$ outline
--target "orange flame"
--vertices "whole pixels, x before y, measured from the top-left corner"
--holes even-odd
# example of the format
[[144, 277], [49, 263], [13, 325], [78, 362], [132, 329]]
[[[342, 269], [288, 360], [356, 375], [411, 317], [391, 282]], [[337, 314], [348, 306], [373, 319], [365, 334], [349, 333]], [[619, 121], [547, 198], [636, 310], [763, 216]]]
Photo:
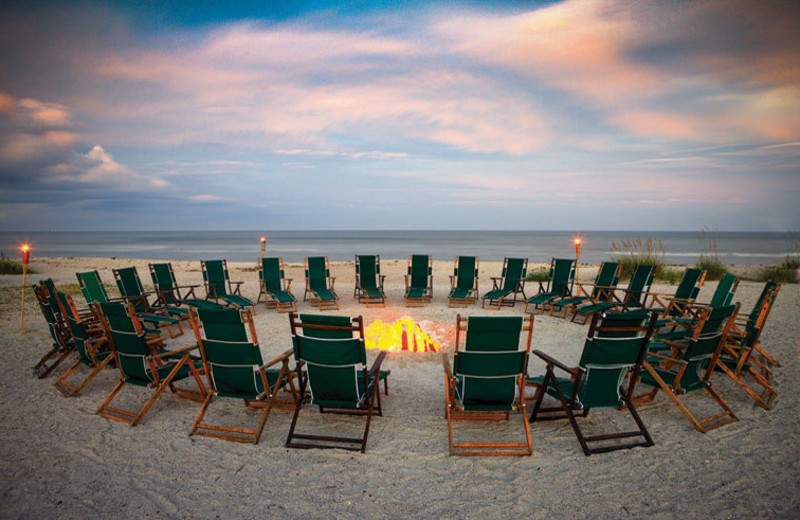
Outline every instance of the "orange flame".
[[394, 352], [408, 351], [413, 352], [437, 352], [440, 348], [439, 342], [434, 339], [409, 317], [404, 317], [390, 325], [379, 319], [370, 324], [365, 330], [365, 339], [366, 347], [370, 349], [379, 349]]

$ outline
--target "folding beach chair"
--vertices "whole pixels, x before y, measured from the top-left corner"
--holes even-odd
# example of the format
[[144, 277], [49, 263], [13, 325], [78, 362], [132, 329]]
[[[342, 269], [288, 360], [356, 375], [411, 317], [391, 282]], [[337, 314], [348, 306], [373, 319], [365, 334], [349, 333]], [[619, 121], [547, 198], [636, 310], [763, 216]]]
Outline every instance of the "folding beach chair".
[[292, 279], [285, 278], [285, 271], [283, 259], [278, 257], [267, 257], [260, 260], [259, 265], [259, 271], [260, 291], [256, 303], [260, 302], [263, 295], [266, 308], [274, 308], [280, 313], [293, 311], [297, 311], [297, 304], [295, 296], [291, 292], [291, 285]]
[[729, 339], [733, 344], [743, 341], [747, 336], [752, 334], [756, 324], [761, 323], [761, 326], [757, 333], [754, 337], [752, 349], [759, 359], [755, 360], [765, 367], [768, 364], [776, 368], [781, 364], [761, 346], [760, 339], [760, 333], [763, 329], [764, 324], [771, 311], [778, 294], [781, 288], [780, 284], [771, 281], [765, 283], [761, 293], [752, 310], [748, 316], [739, 316], [733, 326]]
[[694, 303], [704, 282], [706, 274], [705, 270], [693, 268], [687, 268], [680, 282], [676, 288], [674, 294], [650, 292], [646, 293], [649, 300], [648, 308], [661, 316], [658, 327], [679, 324], [681, 318], [690, 320], [691, 316], [688, 311]]
[[[562, 259], [552, 258], [551, 263], [547, 288], [543, 284], [543, 282], [539, 282], [539, 290], [538, 294], [527, 300], [524, 312], [534, 314], [537, 307], [542, 314], [545, 310], [545, 307], [550, 304], [554, 300], [572, 295], [572, 291], [575, 277], [575, 259]], [[529, 306], [532, 306], [532, 310], [529, 310]]]
[[404, 305], [407, 307], [421, 307], [426, 305], [431, 299], [433, 294], [432, 273], [432, 256], [428, 255], [409, 255], [407, 273], [405, 276], [405, 282]]
[[306, 257], [304, 261], [305, 278], [306, 284], [304, 295], [304, 301], [307, 300], [314, 306], [321, 310], [326, 309], [339, 309], [339, 298], [334, 289], [335, 281], [335, 277], [330, 276], [330, 265], [327, 257]]
[[218, 309], [223, 307], [220, 304], [196, 297], [194, 290], [202, 285], [192, 285], [182, 286], [177, 283], [173, 268], [171, 263], [157, 263], [148, 265], [151, 277], [157, 297], [157, 305], [164, 307], [183, 313], [188, 316], [189, 311], [186, 306], [194, 307], [199, 309], [204, 308]]
[[[153, 308], [148, 299], [148, 293], [144, 289], [136, 267], [129, 267], [112, 270], [121, 297], [131, 305], [137, 313], [150, 323], [155, 323], [166, 328], [170, 337], [174, 338], [183, 334], [183, 329], [179, 320], [186, 318], [186, 313], [173, 307]], [[177, 333], [174, 332], [172, 327], [177, 327]]]
[[[655, 329], [656, 316], [642, 309], [616, 313], [595, 313], [590, 326], [578, 367], [569, 367], [542, 351], [534, 350], [534, 354], [547, 363], [545, 376], [528, 378], [526, 383], [536, 387], [535, 402], [529, 421], [568, 418], [585, 455], [641, 446], [648, 447], [655, 444], [630, 399], [641, 369], [644, 356]], [[637, 426], [635, 430], [613, 433], [585, 435], [576, 420], [576, 415], [586, 417], [592, 408], [626, 408]], [[542, 408], [542, 404], [545, 394], [558, 399], [558, 406]], [[620, 443], [615, 440], [635, 438], [632, 442]], [[589, 447], [590, 443], [602, 443], [601, 447]], [[557, 369], [568, 376], [560, 377], [556, 374]]]
[[451, 288], [448, 298], [448, 305], [450, 308], [457, 307], [465, 307], [477, 301], [479, 277], [479, 258], [470, 256], [456, 256], [454, 266], [454, 274], [450, 276]]
[[[463, 320], [459, 314], [457, 318], [456, 341], [452, 368], [446, 354], [441, 355], [445, 374], [446, 406], [446, 417], [448, 424], [448, 436], [451, 455], [487, 456], [494, 455], [530, 455], [533, 449], [530, 434], [525, 401], [525, 382], [528, 355], [530, 351], [533, 325], [532, 317], [525, 319], [521, 317], [470, 317]], [[458, 421], [508, 421], [514, 408], [520, 410], [525, 434], [525, 442], [455, 442], [453, 436], [453, 422]], [[524, 347], [519, 349], [521, 339]]]
[[[134, 426], [138, 423], [156, 401], [163, 391], [168, 388], [178, 396], [197, 401], [204, 401], [207, 394], [201, 375], [202, 363], [191, 358], [190, 353], [197, 348], [195, 344], [175, 350], [166, 350], [160, 338], [146, 335], [141, 322], [129, 304], [108, 302], [95, 305], [112, 348], [117, 366], [120, 372], [120, 380], [97, 411], [98, 415]], [[111, 403], [124, 386], [128, 384], [153, 389], [153, 393], [140, 409], [133, 411], [112, 407]], [[191, 377], [195, 380], [199, 390], [194, 390], [178, 387], [173, 383]]]
[[[622, 266], [619, 262], [603, 262], [600, 266], [594, 282], [591, 286], [580, 282], [575, 283], [578, 287], [578, 294], [561, 298], [558, 298], [550, 302], [550, 315], [558, 317], [565, 318], [569, 312], [580, 305], [595, 304], [602, 302], [609, 302], [613, 301], [613, 297], [618, 283]], [[560, 309], [560, 313], [555, 312], [556, 308]], [[591, 291], [587, 291], [587, 286], [591, 287]], [[575, 316], [573, 312], [573, 322]]]
[[[267, 363], [263, 362], [252, 317], [248, 310], [228, 309], [202, 309], [190, 312], [190, 320], [203, 360], [210, 390], [192, 428], [190, 435], [196, 434], [240, 442], [258, 443], [265, 424], [276, 401], [278, 392], [291, 382], [289, 363], [292, 350], [288, 350]], [[262, 411], [258, 426], [254, 429], [219, 425], [202, 422], [215, 397], [242, 399], [248, 408]], [[292, 385], [291, 389], [292, 405], [298, 399]]]
[[[294, 313], [290, 313], [290, 322], [301, 397], [298, 401], [287, 438], [286, 446], [294, 448], [340, 448], [364, 453], [372, 415], [382, 415], [379, 388], [379, 375], [381, 364], [386, 355], [386, 351], [381, 351], [372, 366], [368, 370], [364, 340], [360, 337], [338, 339], [307, 336], [307, 329], [334, 330], [339, 326], [329, 325], [306, 325], [303, 321], [304, 317], [298, 318]], [[363, 433], [358, 437], [325, 435], [309, 433], [297, 433], [296, 429], [300, 412], [305, 402], [310, 400], [310, 404], [320, 407], [320, 412], [339, 413], [366, 417]], [[349, 326], [352, 332], [364, 327], [361, 316], [352, 319]]]
[[[482, 307], [498, 310], [503, 306], [515, 306], [517, 299], [517, 294], [521, 294], [524, 301], [526, 298], [524, 289], [528, 258], [511, 258], [505, 257], [501, 277], [491, 277], [493, 284], [493, 289], [484, 295], [482, 301]], [[506, 298], [513, 293], [513, 300], [509, 301]]]
[[379, 255], [355, 255], [355, 273], [354, 298], [358, 299], [359, 303], [364, 303], [368, 307], [385, 307], [385, 293], [383, 287], [385, 276], [380, 275], [380, 259]]
[[70, 332], [66, 330], [57, 318], [50, 301], [46, 288], [42, 284], [33, 286], [33, 290], [51, 336], [52, 344], [50, 350], [33, 366], [33, 371], [37, 378], [41, 379], [47, 376], [68, 357], [75, 348], [75, 344]]
[[255, 307], [252, 301], [246, 298], [241, 295], [241, 286], [243, 282], [231, 282], [227, 262], [228, 261], [224, 260], [213, 260], [201, 261], [201, 265], [206, 292], [206, 299], [213, 299], [217, 304], [221, 300], [228, 305], [241, 309], [251, 307], [254, 315], [256, 312]]
[[[61, 310], [67, 318], [71, 330], [77, 356], [75, 363], [63, 374], [58, 378], [54, 385], [59, 392], [66, 397], [71, 397], [77, 394], [91, 382], [98, 373], [114, 359], [113, 354], [107, 346], [108, 342], [102, 327], [80, 319], [73, 301], [71, 297], [59, 291], [57, 295]], [[82, 366], [87, 366], [90, 370], [89, 374], [77, 384], [73, 385], [68, 379]]]
[[[737, 421], [737, 417], [720, 395], [714, 389], [710, 380], [739, 308], [738, 304], [712, 309], [708, 308], [703, 310], [696, 319], [691, 338], [683, 341], [664, 340], [663, 343], [671, 349], [666, 356], [656, 341], [652, 343], [644, 364], [645, 371], [640, 374], [640, 384], [652, 387], [651, 391], [634, 396], [633, 403], [638, 404], [653, 401], [661, 389], [677, 406], [698, 431], [703, 432]], [[681, 395], [704, 389], [723, 411], [700, 419], [696, 419], [680, 399]]]
[[583, 323], [585, 324], [593, 313], [601, 313], [614, 308], [618, 310], [632, 310], [644, 307], [646, 295], [652, 285], [655, 272], [654, 265], [640, 264], [635, 267], [630, 279], [628, 287], [622, 291], [617, 291], [612, 294], [612, 301], [600, 301], [596, 303], [591, 303], [583, 305], [575, 309], [571, 321], [576, 322], [578, 316], [583, 317]]

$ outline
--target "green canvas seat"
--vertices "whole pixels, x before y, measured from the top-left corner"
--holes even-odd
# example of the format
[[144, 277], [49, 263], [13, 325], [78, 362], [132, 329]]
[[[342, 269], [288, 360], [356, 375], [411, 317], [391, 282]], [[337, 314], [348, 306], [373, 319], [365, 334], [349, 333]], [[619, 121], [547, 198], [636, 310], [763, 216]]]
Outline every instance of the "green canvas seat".
[[386, 297], [383, 287], [385, 276], [380, 275], [380, 259], [379, 255], [355, 255], [355, 273], [354, 298], [358, 299], [359, 303], [364, 303], [368, 307], [385, 307]]
[[421, 307], [426, 305], [431, 299], [433, 294], [432, 271], [432, 256], [428, 255], [409, 255], [407, 273], [405, 276], [405, 282], [404, 305], [407, 307]]
[[295, 296], [291, 293], [291, 285], [292, 279], [285, 278], [285, 269], [283, 259], [278, 257], [267, 257], [260, 260], [259, 267], [259, 271], [260, 292], [256, 302], [259, 303], [264, 296], [265, 306], [269, 308], [274, 308], [280, 313], [294, 311], [298, 310]]
[[[463, 319], [459, 314], [456, 325], [456, 339], [452, 367], [446, 352], [441, 357], [445, 373], [446, 407], [446, 417], [448, 424], [448, 438], [451, 455], [483, 456], [502, 455], [530, 455], [533, 450], [524, 395], [528, 355], [530, 351], [533, 323], [532, 318], [512, 317], [471, 317]], [[513, 410], [520, 410], [526, 440], [514, 442], [454, 441], [453, 425], [459, 421], [508, 421]]]
[[216, 309], [221, 308], [221, 305], [204, 299], [197, 298], [194, 291], [201, 285], [194, 285], [182, 286], [177, 283], [173, 268], [171, 263], [148, 264], [148, 265], [157, 298], [157, 304], [162, 307], [173, 309], [171, 312], [179, 312], [188, 316], [189, 310], [186, 306], [198, 308], [207, 308]]
[[[252, 316], [248, 310], [228, 309], [199, 309], [196, 314], [192, 311], [190, 321], [201, 353], [210, 390], [193, 425], [190, 435], [200, 435], [220, 438], [232, 441], [258, 443], [271, 409], [277, 402], [277, 394], [289, 383], [292, 389], [292, 404], [297, 400], [290, 376], [289, 361], [292, 351], [288, 350], [267, 363], [263, 362]], [[244, 428], [205, 423], [203, 419], [215, 397], [242, 399], [248, 408], [260, 411], [261, 415], [257, 428]]]
[[334, 289], [335, 281], [335, 277], [330, 276], [330, 265], [327, 257], [321, 256], [317, 257], [306, 257], [304, 261], [305, 278], [306, 284], [304, 295], [304, 301], [308, 300], [314, 306], [321, 310], [326, 309], [339, 309], [339, 298]]
[[[148, 299], [149, 293], [145, 292], [136, 267], [130, 267], [112, 270], [119, 291], [122, 298], [129, 303], [145, 322], [152, 323], [166, 328], [170, 337], [174, 338], [183, 334], [183, 329], [180, 321], [188, 316], [184, 310], [171, 307], [156, 308], [151, 305]], [[177, 327], [177, 332], [173, 331], [173, 327]]]
[[[738, 420], [735, 414], [713, 387], [710, 380], [739, 308], [738, 304], [712, 309], [707, 307], [700, 314], [694, 326], [691, 337], [681, 341], [662, 340], [671, 350], [667, 353], [654, 342], [644, 362], [645, 371], [641, 372], [639, 384], [652, 387], [650, 391], [635, 396], [633, 400], [637, 404], [653, 401], [659, 391], [663, 391], [671, 401], [677, 405], [681, 411], [699, 432], [704, 432]], [[682, 402], [680, 398], [683, 394], [705, 390], [723, 411], [698, 420]]]
[[33, 290], [48, 329], [52, 343], [50, 349], [33, 367], [33, 371], [37, 378], [41, 379], [48, 376], [58, 366], [69, 357], [75, 348], [75, 343], [69, 330], [65, 329], [54, 310], [47, 290], [44, 285], [41, 283], [33, 286]]
[[[493, 289], [484, 295], [482, 301], [482, 307], [499, 310], [502, 306], [509, 306], [513, 307], [516, 303], [518, 294], [522, 295], [524, 301], [526, 298], [524, 289], [528, 258], [511, 258], [505, 257], [501, 277], [491, 277], [493, 284]], [[513, 294], [513, 299], [508, 301], [507, 297]]]
[[[97, 411], [98, 415], [134, 426], [138, 423], [156, 401], [163, 391], [168, 388], [178, 396], [202, 402], [208, 394], [201, 377], [202, 362], [193, 360], [190, 353], [198, 347], [194, 344], [176, 350], [167, 350], [160, 338], [148, 337], [132, 307], [125, 303], [106, 302], [95, 305], [111, 346], [120, 375], [119, 381]], [[140, 409], [131, 411], [111, 406], [116, 395], [128, 384], [153, 389], [153, 393]], [[177, 387], [174, 383], [192, 377], [199, 390]]]
[[539, 282], [539, 293], [526, 301], [525, 312], [533, 314], [537, 311], [543, 313], [545, 309], [552, 301], [572, 295], [572, 291], [575, 277], [575, 259], [562, 259], [552, 258], [550, 267], [549, 276], [546, 289], [542, 282]]
[[[81, 320], [71, 297], [59, 291], [57, 295], [61, 309], [68, 321], [71, 330], [77, 356], [75, 363], [63, 374], [57, 379], [54, 385], [66, 398], [76, 395], [92, 381], [96, 375], [114, 359], [113, 354], [107, 347], [107, 339], [104, 334], [103, 328], [85, 320]], [[69, 379], [82, 365], [91, 369], [88, 375], [77, 384], [72, 384]]]
[[[352, 337], [352, 332], [363, 331], [363, 320], [360, 316], [355, 318], [343, 318], [349, 321], [346, 325], [337, 325], [339, 320], [328, 319], [326, 324], [305, 322], [306, 315], [299, 317], [294, 313], [289, 313], [297, 375], [300, 385], [300, 394], [287, 438], [286, 446], [296, 448], [339, 448], [364, 452], [366, 447], [372, 415], [382, 415], [382, 406], [378, 387], [381, 365], [386, 355], [385, 351], [380, 352], [371, 367], [367, 370], [367, 357], [363, 337]], [[364, 430], [360, 436], [338, 436], [296, 432], [300, 412], [306, 400], [319, 408], [321, 412], [340, 413], [365, 416]], [[345, 332], [349, 332], [351, 337], [341, 337]]]
[[456, 256], [454, 266], [454, 274], [450, 276], [451, 287], [448, 297], [448, 305], [450, 308], [457, 307], [465, 307], [474, 303], [477, 299], [479, 283], [479, 258], [471, 256]]
[[[550, 315], [565, 318], [570, 311], [581, 305], [613, 301], [613, 297], [619, 280], [621, 269], [619, 262], [604, 261], [601, 264], [590, 291], [587, 290], [587, 285], [580, 282], [575, 283], [578, 287], [578, 294], [555, 299], [550, 303]], [[573, 321], [575, 321], [575, 314], [573, 313]], [[556, 313], [557, 308], [560, 312]], [[588, 315], [583, 314], [584, 317]]]
[[577, 321], [577, 317], [582, 317], [585, 324], [593, 313], [601, 313], [616, 308], [624, 310], [634, 310], [643, 307], [645, 302], [645, 296], [649, 291], [654, 279], [655, 269], [653, 265], [644, 264], [640, 264], [635, 267], [630, 279], [628, 286], [620, 295], [618, 290], [612, 294], [612, 301], [599, 301], [595, 303], [590, 303], [582, 305], [574, 310], [572, 321]]
[[[529, 421], [568, 418], [585, 455], [641, 446], [648, 447], [654, 444], [653, 440], [631, 401], [637, 378], [641, 371], [644, 356], [655, 329], [656, 317], [643, 309], [623, 312], [594, 313], [578, 366], [570, 367], [537, 349], [533, 353], [547, 363], [544, 376], [527, 378], [527, 384], [536, 387], [535, 402]], [[622, 408], [629, 412], [637, 428], [631, 431], [585, 435], [579, 425], [576, 416], [587, 417], [591, 408]], [[545, 394], [557, 400], [557, 406], [542, 407]], [[637, 439], [631, 442], [619, 442], [620, 439]]]
[[254, 303], [241, 295], [241, 281], [235, 282], [230, 281], [229, 270], [228, 271], [227, 260], [213, 260], [201, 261], [201, 265], [206, 292], [206, 299], [213, 299], [217, 304], [221, 301], [230, 306], [240, 309], [250, 307], [256, 313]]

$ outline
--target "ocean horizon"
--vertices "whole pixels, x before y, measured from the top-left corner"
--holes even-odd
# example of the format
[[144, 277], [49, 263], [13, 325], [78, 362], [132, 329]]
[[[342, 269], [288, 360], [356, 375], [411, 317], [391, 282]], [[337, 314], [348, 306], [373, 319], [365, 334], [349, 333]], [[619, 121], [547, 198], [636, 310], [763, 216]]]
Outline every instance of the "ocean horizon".
[[[18, 246], [25, 241], [31, 243], [34, 257], [77, 257], [120, 258], [197, 261], [207, 259], [224, 258], [230, 261], [255, 261], [261, 254], [260, 236], [267, 237], [267, 256], [282, 256], [286, 262], [302, 262], [305, 256], [328, 256], [331, 261], [353, 260], [355, 254], [377, 254], [386, 259], [405, 259], [410, 254], [431, 254], [437, 260], [448, 260], [457, 255], [474, 255], [485, 261], [500, 261], [507, 256], [528, 258], [530, 262], [547, 262], [553, 257], [575, 257], [574, 237], [581, 236], [581, 263], [597, 264], [615, 254], [612, 243], [620, 247], [622, 241], [657, 239], [663, 244], [665, 261], [670, 264], [692, 264], [703, 254], [709, 254], [711, 243], [699, 232], [574, 231], [408, 230], [298, 230], [264, 231], [248, 230], [244, 231], [140, 231], [0, 232], [0, 250], [5, 256], [18, 257]], [[797, 233], [779, 232], [714, 232], [719, 260], [725, 264], [779, 264], [787, 254], [798, 254]]]

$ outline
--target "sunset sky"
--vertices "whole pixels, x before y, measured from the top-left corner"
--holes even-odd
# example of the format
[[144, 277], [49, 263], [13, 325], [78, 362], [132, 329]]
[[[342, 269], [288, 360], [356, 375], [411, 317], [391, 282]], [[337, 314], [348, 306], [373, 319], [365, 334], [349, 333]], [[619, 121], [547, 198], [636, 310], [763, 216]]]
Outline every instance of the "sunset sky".
[[0, 230], [369, 229], [516, 229], [699, 230], [705, 226], [724, 230], [782, 231], [800, 228], [800, 12], [794, 2], [721, 1], [679, 2], [569, 0], [561, 2], [264, 2], [3, 2], [0, 6]]

